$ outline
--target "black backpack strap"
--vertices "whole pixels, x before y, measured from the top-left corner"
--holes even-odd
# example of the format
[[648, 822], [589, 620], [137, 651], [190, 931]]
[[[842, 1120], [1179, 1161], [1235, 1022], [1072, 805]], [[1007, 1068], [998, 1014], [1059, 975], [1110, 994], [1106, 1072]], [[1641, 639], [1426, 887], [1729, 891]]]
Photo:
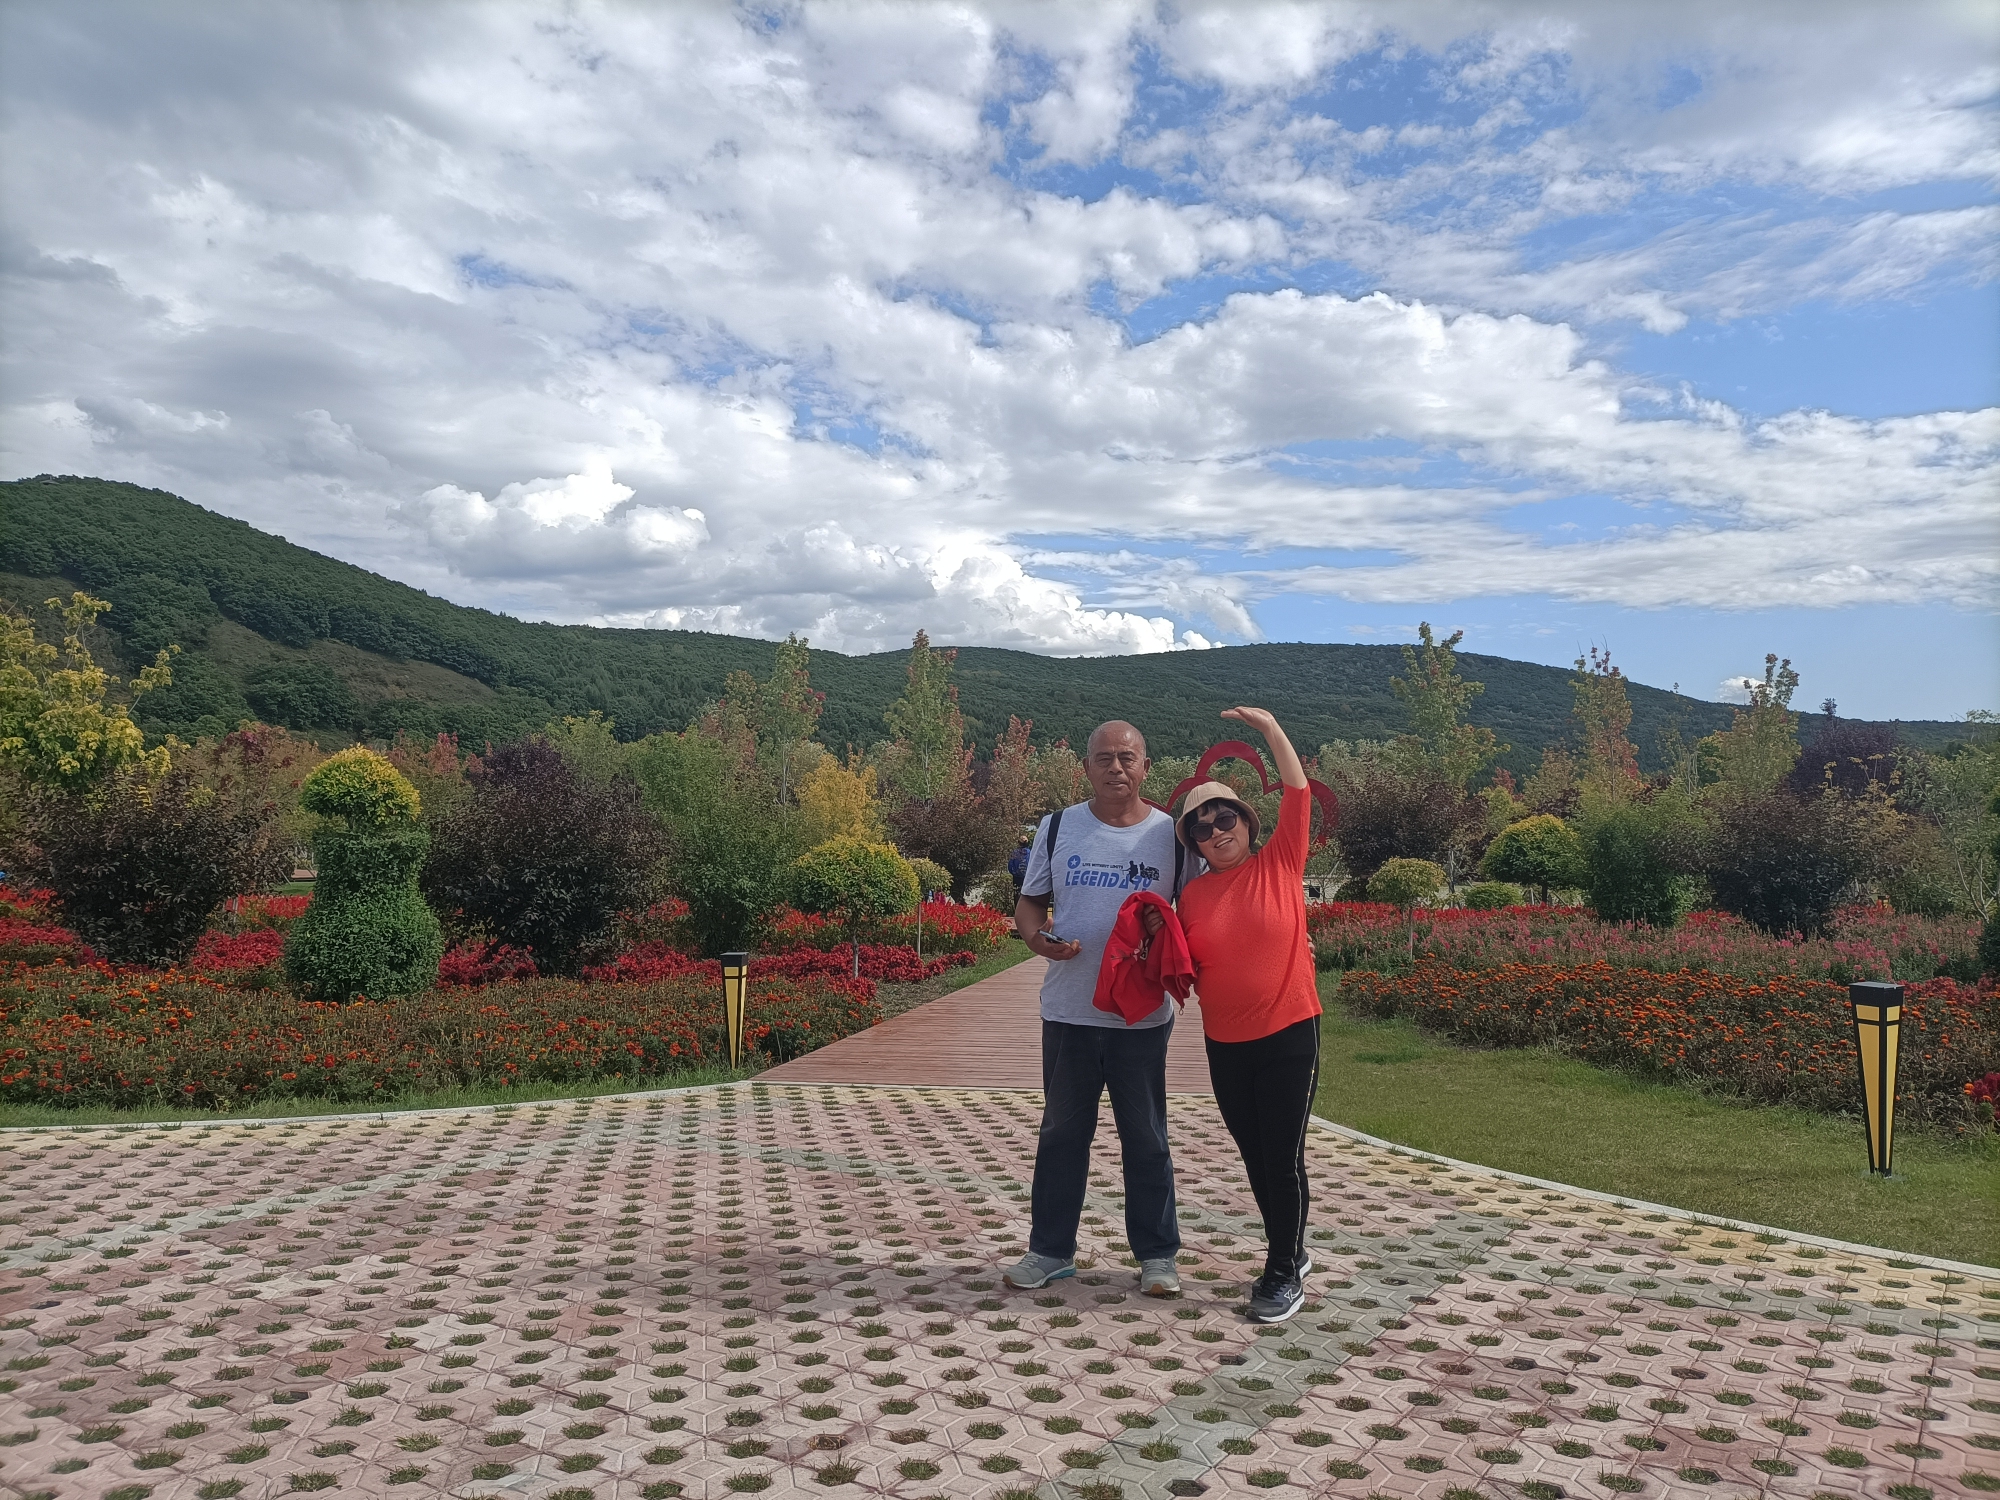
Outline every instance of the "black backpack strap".
[[1045, 850], [1050, 866], [1052, 886], [1052, 893], [1054, 886], [1056, 843], [1065, 808], [1057, 808], [1050, 814]]
[[1176, 905], [1181, 891], [1186, 849], [1177, 833], [1174, 843], [1174, 867], [1172, 883], [1170, 887], [1170, 901]]

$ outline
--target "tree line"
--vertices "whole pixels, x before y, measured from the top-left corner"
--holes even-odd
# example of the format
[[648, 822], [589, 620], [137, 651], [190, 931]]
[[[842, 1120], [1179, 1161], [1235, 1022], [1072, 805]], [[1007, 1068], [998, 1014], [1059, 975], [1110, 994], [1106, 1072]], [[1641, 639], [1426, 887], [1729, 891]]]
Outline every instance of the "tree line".
[[[1032, 721], [1015, 715], [982, 753], [959, 706], [958, 656], [919, 633], [903, 662], [903, 684], [867, 746], [829, 747], [808, 642], [793, 635], [770, 649], [764, 673], [739, 667], [685, 728], [624, 739], [604, 713], [565, 715], [497, 745], [405, 731], [379, 744], [383, 758], [416, 792], [425, 849], [415, 878], [449, 933], [532, 944], [545, 968], [572, 971], [606, 939], [617, 917], [670, 893], [686, 902], [696, 943], [709, 952], [752, 942], [761, 922], [799, 895], [807, 855], [821, 883], [901, 881], [876, 850], [920, 871], [923, 887], [1013, 906], [1005, 859], [1040, 814], [1088, 796], [1081, 759], [1065, 738], [1037, 745]], [[1579, 896], [1606, 918], [1669, 924], [1696, 907], [1719, 906], [1776, 933], [1821, 931], [1837, 902], [1877, 896], [1909, 911], [1995, 914], [2000, 760], [1989, 716], [1978, 716], [1956, 753], [1932, 755], [1898, 746], [1884, 727], [1850, 724], [1824, 704], [1807, 754], [1792, 701], [1799, 679], [1778, 657], [1726, 728], [1698, 736], [1671, 729], [1651, 771], [1641, 766], [1627, 681], [1601, 651], [1574, 664], [1569, 732], [1522, 778], [1499, 765], [1507, 746], [1469, 713], [1484, 686], [1465, 677], [1457, 644], [1424, 625], [1391, 685], [1406, 723], [1397, 735], [1322, 742], [1311, 768], [1337, 792], [1341, 815], [1311, 870], [1358, 897], [1391, 866], [1399, 901]], [[110, 604], [80, 593], [52, 609], [63, 639], [45, 642], [25, 617], [0, 611], [0, 851], [59, 891], [66, 915], [106, 951], [162, 960], [184, 953], [223, 898], [280, 880], [321, 823], [299, 792], [324, 755], [310, 739], [255, 722], [192, 741], [147, 741], [134, 717], [149, 695], [170, 688], [178, 661], [169, 645], [124, 685], [96, 664], [85, 637]], [[1276, 802], [1252, 769], [1225, 762], [1219, 772], [1272, 823]], [[1158, 755], [1145, 794], [1163, 803], [1195, 759]]]

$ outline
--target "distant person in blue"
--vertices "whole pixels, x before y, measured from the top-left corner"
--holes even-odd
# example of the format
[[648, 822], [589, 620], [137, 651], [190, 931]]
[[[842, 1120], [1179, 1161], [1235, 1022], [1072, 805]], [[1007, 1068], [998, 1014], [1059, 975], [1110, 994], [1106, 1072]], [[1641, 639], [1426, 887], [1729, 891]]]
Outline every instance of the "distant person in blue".
[[1024, 834], [1019, 838], [1017, 847], [1008, 858], [1006, 868], [1017, 888], [1025, 877], [1030, 859], [1031, 852], [1032, 836]]
[[1003, 1274], [1008, 1286], [1029, 1290], [1072, 1275], [1100, 1096], [1108, 1087], [1122, 1151], [1127, 1241], [1140, 1264], [1139, 1287], [1146, 1295], [1171, 1297], [1180, 1291], [1174, 1260], [1180, 1247], [1166, 1113], [1165, 1063], [1176, 1007], [1163, 990], [1158, 1008], [1134, 1024], [1093, 1004], [1099, 968], [1119, 910], [1133, 892], [1157, 889], [1170, 900], [1179, 873], [1173, 819], [1144, 801], [1140, 791], [1150, 769], [1144, 738], [1131, 724], [1116, 720], [1097, 727], [1088, 741], [1084, 766], [1093, 796], [1043, 819], [1032, 841], [1015, 913], [1016, 930], [1032, 950], [1050, 961], [1040, 991], [1045, 1109], [1039, 1133], [1032, 1192], [1032, 1227], [1026, 1256]]

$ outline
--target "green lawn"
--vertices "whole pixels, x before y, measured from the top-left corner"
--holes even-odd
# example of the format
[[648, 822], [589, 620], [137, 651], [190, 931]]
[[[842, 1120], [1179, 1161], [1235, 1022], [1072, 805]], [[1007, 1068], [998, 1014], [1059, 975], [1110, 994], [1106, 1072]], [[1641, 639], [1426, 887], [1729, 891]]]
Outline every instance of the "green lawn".
[[1317, 1111], [1322, 1117], [1419, 1150], [1708, 1215], [1984, 1264], [2000, 1260], [2000, 1137], [1955, 1142], [1908, 1131], [1896, 1139], [1893, 1179], [1870, 1178], [1859, 1124], [1793, 1110], [1740, 1105], [1673, 1086], [1643, 1083], [1540, 1050], [1467, 1050], [1436, 1040], [1409, 1023], [1348, 1016], [1337, 999], [1338, 975], [1322, 976], [1326, 1013]]

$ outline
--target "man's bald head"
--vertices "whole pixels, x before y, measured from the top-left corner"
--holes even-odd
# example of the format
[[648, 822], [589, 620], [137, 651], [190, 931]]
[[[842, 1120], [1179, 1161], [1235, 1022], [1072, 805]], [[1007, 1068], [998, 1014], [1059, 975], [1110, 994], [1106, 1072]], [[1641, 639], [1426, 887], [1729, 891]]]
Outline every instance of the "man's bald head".
[[1146, 754], [1146, 743], [1142, 733], [1131, 723], [1121, 720], [1113, 720], [1102, 723], [1093, 730], [1087, 742], [1086, 757], [1093, 756], [1102, 745], [1128, 743], [1135, 748], [1143, 759]]
[[1139, 794], [1151, 768], [1143, 735], [1126, 721], [1109, 721], [1098, 726], [1088, 740], [1084, 762], [1085, 774], [1093, 790], [1092, 805], [1096, 817], [1120, 827], [1142, 819], [1146, 810]]

